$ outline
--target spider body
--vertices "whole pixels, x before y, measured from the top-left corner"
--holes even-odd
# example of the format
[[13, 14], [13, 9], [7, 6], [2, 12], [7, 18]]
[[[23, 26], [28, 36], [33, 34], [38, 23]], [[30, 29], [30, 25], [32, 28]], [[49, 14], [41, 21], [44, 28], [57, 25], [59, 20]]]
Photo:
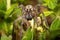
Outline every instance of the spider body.
[[[26, 6], [21, 5], [19, 7], [22, 8], [22, 16], [19, 17], [14, 21], [14, 27], [13, 28], [15, 28], [15, 29], [18, 28], [17, 22], [21, 21], [20, 28], [18, 30], [20, 29], [20, 32], [19, 33], [20, 33], [20, 35], [22, 35], [22, 30], [26, 31], [29, 28], [29, 26], [32, 26], [31, 28], [36, 28], [39, 27], [41, 24], [44, 24], [42, 23], [42, 18], [39, 15], [41, 11], [41, 6], [40, 5], [38, 5], [34, 7], [34, 6], [31, 5], [26, 5]], [[22, 36], [20, 36], [20, 38], [19, 39], [21, 39], [22, 38]], [[17, 36], [18, 32], [16, 33]], [[32, 22], [30, 22], [32, 20]], [[44, 20], [46, 21], [45, 19]], [[43, 14], [43, 13], [42, 13]], [[44, 16], [44, 15], [43, 16]], [[33, 19], [33, 20], [32, 19]], [[18, 35], [19, 36], [19, 35]], [[18, 38], [18, 37], [17, 38]]]

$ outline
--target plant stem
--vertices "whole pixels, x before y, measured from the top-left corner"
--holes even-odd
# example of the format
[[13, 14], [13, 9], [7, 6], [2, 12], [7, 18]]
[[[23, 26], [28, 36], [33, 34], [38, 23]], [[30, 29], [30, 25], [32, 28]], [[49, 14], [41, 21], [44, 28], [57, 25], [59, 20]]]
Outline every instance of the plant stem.
[[7, 11], [11, 6], [11, 0], [7, 0]]

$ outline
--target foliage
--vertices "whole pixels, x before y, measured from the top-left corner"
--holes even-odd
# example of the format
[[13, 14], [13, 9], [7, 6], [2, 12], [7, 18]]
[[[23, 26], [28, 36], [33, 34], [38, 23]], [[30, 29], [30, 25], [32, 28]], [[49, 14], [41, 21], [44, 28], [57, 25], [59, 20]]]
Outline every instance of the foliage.
[[6, 11], [6, 0], [1, 0], [0, 3], [0, 10], [2, 10]]
[[12, 40], [10, 38], [5, 35], [2, 35], [1, 40]]
[[59, 0], [44, 0], [46, 7], [47, 5], [50, 9], [54, 9], [57, 5], [57, 1]]
[[52, 40], [58, 35], [60, 35], [60, 18], [58, 17], [56, 17], [54, 21], [52, 23], [50, 27], [50, 39]]
[[32, 40], [33, 35], [32, 34], [33, 29], [31, 32], [31, 28], [28, 28], [28, 29], [23, 38], [21, 39], [24, 40]]
[[[23, 4], [26, 5], [26, 4], [30, 4], [31, 2], [30, 0], [11, 0], [12, 1], [11, 7], [7, 10], [6, 6], [8, 5], [6, 4], [6, 0], [0, 0], [0, 31], [5, 30], [5, 32], [7, 33], [1, 36], [1, 40], [12, 40], [8, 37], [9, 35], [12, 35], [13, 23], [14, 21], [17, 17], [22, 16], [22, 9], [21, 8], [17, 8], [18, 5], [20, 4]], [[43, 6], [47, 6], [51, 10], [44, 11], [44, 14], [46, 17], [51, 15], [56, 15], [52, 17], [56, 17], [51, 24], [49, 29], [49, 40], [54, 40], [55, 37], [57, 36], [60, 35], [60, 18], [59, 18], [60, 17], [60, 0], [38, 0], [38, 3], [41, 2], [43, 3]], [[35, 30], [31, 30], [31, 28], [30, 28], [26, 32], [25, 35], [23, 36], [22, 40], [32, 40], [32, 38], [34, 37], [34, 35], [32, 35], [32, 33], [34, 34], [35, 33]], [[40, 35], [40, 38], [39, 38], [40, 40], [45, 40], [47, 32], [45, 31], [43, 33], [39, 34]], [[41, 17], [42, 15], [40, 15]], [[7, 36], [8, 35], [8, 36]]]

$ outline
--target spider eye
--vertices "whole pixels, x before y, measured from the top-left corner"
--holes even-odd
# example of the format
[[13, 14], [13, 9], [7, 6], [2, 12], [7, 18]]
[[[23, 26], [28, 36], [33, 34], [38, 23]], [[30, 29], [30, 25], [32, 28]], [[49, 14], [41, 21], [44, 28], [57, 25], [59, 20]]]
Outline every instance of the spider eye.
[[33, 8], [30, 9], [33, 11]]

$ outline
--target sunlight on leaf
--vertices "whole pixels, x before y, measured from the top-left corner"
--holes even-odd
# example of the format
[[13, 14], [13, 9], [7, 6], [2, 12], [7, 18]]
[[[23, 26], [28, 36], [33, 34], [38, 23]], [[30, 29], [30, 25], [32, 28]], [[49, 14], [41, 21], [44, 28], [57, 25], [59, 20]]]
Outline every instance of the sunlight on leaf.
[[45, 3], [43, 4], [49, 7], [50, 9], [54, 9], [57, 5], [57, 1], [59, 0], [44, 0]]
[[[51, 11], [45, 11], [44, 14], [46, 16], [48, 16], [52, 14], [53, 13], [55, 12]], [[42, 16], [42, 13], [39, 15]]]

